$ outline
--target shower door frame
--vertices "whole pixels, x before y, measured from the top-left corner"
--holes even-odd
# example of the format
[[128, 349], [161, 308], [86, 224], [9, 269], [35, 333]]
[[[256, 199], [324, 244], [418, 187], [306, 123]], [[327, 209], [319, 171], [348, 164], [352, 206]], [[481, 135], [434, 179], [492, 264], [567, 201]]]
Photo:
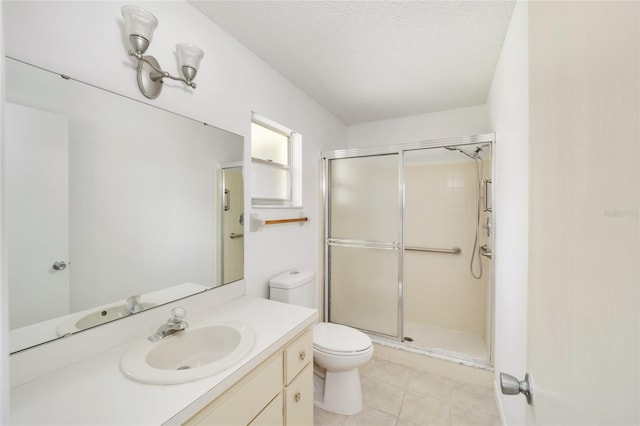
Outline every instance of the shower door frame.
[[[489, 315], [490, 330], [489, 355], [488, 365], [480, 364], [470, 360], [468, 364], [483, 368], [492, 367], [494, 358], [494, 338], [495, 274], [495, 242], [496, 238], [495, 179], [496, 170], [495, 163], [495, 134], [489, 133], [462, 137], [436, 139], [404, 144], [336, 150], [321, 153], [323, 175], [322, 179], [324, 243], [324, 304], [323, 308], [324, 320], [330, 322], [330, 267], [329, 248], [331, 244], [329, 234], [330, 226], [329, 201], [330, 197], [329, 172], [329, 164], [330, 160], [397, 154], [398, 158], [399, 187], [398, 192], [399, 222], [398, 226], [399, 235], [397, 247], [398, 255], [398, 317], [397, 338], [363, 329], [362, 331], [385, 340], [396, 341], [403, 345], [404, 333], [404, 233], [405, 193], [404, 177], [405, 165], [405, 152], [431, 148], [441, 148], [447, 146], [454, 146], [485, 143], [489, 143], [491, 147], [491, 176], [492, 181], [490, 192], [492, 209], [491, 214], [491, 235], [492, 247], [490, 287], [490, 297], [491, 303]], [[465, 363], [465, 359], [449, 356], [435, 351], [425, 350], [426, 353], [439, 358], [450, 359]]]

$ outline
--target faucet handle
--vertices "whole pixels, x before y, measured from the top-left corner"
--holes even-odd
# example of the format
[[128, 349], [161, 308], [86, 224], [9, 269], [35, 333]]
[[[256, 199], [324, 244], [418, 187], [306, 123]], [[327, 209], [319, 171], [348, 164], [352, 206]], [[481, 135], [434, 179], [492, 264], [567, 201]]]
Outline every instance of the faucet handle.
[[172, 322], [179, 322], [183, 320], [186, 316], [186, 311], [184, 308], [180, 307], [172, 308], [170, 320]]
[[126, 300], [127, 308], [130, 314], [138, 313], [139, 312], [143, 310], [143, 309], [139, 302], [140, 302], [140, 295], [135, 295], [128, 297]]

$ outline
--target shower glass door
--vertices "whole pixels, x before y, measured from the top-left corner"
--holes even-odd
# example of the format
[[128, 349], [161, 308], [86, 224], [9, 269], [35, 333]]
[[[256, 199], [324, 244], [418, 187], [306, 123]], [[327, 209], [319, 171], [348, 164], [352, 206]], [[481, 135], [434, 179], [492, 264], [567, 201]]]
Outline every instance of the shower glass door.
[[326, 160], [327, 218], [327, 239], [326, 244], [328, 291], [328, 321], [395, 338], [400, 336], [399, 306], [401, 284], [401, 225], [400, 156], [396, 154], [331, 159]]

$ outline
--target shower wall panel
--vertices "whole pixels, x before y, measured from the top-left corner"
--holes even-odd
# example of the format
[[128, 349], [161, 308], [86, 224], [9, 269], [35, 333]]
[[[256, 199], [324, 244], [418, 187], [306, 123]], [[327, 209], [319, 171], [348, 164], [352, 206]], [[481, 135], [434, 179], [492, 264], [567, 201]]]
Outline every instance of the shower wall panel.
[[[461, 255], [414, 251], [405, 251], [404, 276], [404, 320], [483, 336], [488, 333], [487, 309], [489, 297], [489, 260], [482, 257], [484, 274], [480, 280], [474, 279], [469, 270], [469, 264], [474, 244], [477, 194], [477, 183], [476, 168], [473, 161], [465, 161], [458, 163], [412, 164], [405, 166], [405, 246], [444, 248], [461, 247]], [[480, 245], [487, 243], [486, 231], [481, 230]], [[487, 220], [483, 213], [481, 224]]]

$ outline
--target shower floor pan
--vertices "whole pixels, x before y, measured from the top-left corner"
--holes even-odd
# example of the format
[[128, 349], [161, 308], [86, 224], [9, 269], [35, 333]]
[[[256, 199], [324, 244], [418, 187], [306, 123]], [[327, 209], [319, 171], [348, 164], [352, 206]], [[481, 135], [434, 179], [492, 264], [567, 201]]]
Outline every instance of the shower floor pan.
[[448, 329], [417, 323], [406, 321], [404, 325], [404, 336], [413, 340], [405, 339], [403, 346], [404, 346], [439, 355], [439, 357], [444, 357], [467, 361], [473, 364], [477, 364], [481, 366], [487, 366], [490, 364], [489, 357], [489, 350], [483, 338], [479, 336]]

